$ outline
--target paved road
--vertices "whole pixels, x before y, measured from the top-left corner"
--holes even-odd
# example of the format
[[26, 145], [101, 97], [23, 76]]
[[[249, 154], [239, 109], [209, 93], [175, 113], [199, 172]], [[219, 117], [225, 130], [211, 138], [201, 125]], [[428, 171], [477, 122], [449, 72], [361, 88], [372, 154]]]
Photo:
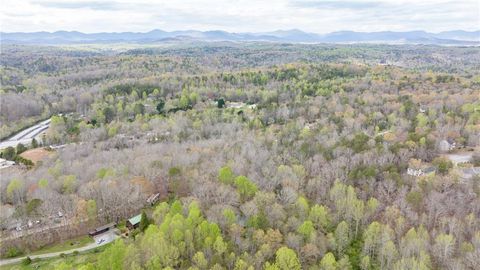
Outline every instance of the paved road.
[[4, 141], [0, 142], [0, 149], [6, 148], [10, 146], [14, 147], [18, 144], [20, 143], [25, 144], [30, 144], [32, 139], [37, 137], [42, 133], [49, 127], [51, 120], [47, 119], [16, 134], [8, 139]]
[[448, 159], [449, 159], [456, 165], [458, 165], [460, 163], [464, 163], [469, 162], [472, 158], [473, 154], [471, 153], [463, 153], [461, 154], [448, 154], [446, 155]]
[[[76, 251], [81, 252], [90, 250], [109, 243], [120, 237], [112, 230], [109, 231], [94, 237], [94, 242], [85, 246], [79, 248], [66, 250], [64, 251], [50, 253], [35, 255], [31, 255], [29, 256], [32, 260], [38, 258], [42, 259], [56, 257], [63, 253], [64, 254], [70, 254]], [[25, 257], [20, 257], [16, 258], [0, 260], [0, 266], [5, 265], [12, 264], [20, 262], [28, 256], [23, 256]]]

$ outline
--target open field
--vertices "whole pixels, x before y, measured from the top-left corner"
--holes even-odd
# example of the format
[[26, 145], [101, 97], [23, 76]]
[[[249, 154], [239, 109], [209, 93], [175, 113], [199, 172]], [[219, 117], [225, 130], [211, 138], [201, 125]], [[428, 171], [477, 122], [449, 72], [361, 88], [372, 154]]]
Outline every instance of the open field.
[[30, 149], [20, 154], [20, 156], [26, 159], [30, 160], [35, 164], [39, 161], [43, 160], [44, 159], [50, 155], [53, 154], [52, 152], [47, 150], [42, 147], [39, 148], [31, 149]]
[[106, 245], [97, 248], [91, 251], [67, 255], [60, 257], [41, 259], [33, 259], [31, 264], [25, 265], [22, 262], [14, 264], [0, 266], [0, 270], [24, 270], [47, 269], [53, 269], [56, 267], [62, 267], [64, 264], [64, 268], [59, 269], [72, 269], [72, 267], [78, 267], [89, 263], [93, 263], [97, 260], [98, 252], [102, 252], [108, 245]]

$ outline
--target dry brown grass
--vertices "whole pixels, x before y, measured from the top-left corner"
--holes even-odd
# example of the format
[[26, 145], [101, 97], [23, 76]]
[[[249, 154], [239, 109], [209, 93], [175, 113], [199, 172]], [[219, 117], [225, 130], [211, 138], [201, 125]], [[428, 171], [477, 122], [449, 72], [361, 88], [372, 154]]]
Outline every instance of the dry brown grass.
[[34, 148], [36, 149], [31, 149], [24, 152], [20, 154], [20, 156], [31, 161], [36, 164], [39, 161], [43, 159], [52, 154], [52, 152], [50, 151], [48, 151], [43, 148]]

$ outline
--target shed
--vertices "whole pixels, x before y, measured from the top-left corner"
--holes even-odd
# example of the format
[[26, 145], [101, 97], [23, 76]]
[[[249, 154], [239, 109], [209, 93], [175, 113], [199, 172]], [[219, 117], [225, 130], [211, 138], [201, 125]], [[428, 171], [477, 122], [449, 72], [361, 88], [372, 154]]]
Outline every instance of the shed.
[[140, 223], [142, 215], [140, 214], [137, 215], [127, 220], [126, 226], [131, 230], [132, 230], [138, 227]]
[[116, 226], [116, 223], [112, 222], [112, 223], [107, 224], [96, 228], [96, 229], [89, 232], [89, 235], [92, 236], [92, 237], [105, 232], [108, 231], [112, 228]]
[[156, 194], [152, 194], [147, 200], [147, 204], [148, 203], [151, 205], [155, 204], [159, 199], [160, 195], [160, 193], [154, 193]]

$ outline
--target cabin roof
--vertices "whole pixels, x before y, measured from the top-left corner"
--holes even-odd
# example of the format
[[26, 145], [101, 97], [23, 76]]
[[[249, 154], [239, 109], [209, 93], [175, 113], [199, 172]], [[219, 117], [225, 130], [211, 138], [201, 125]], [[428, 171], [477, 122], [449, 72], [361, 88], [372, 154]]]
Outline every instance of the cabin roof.
[[139, 223], [141, 220], [141, 214], [139, 214], [129, 219], [128, 218], [128, 222], [132, 225], [135, 225]]

